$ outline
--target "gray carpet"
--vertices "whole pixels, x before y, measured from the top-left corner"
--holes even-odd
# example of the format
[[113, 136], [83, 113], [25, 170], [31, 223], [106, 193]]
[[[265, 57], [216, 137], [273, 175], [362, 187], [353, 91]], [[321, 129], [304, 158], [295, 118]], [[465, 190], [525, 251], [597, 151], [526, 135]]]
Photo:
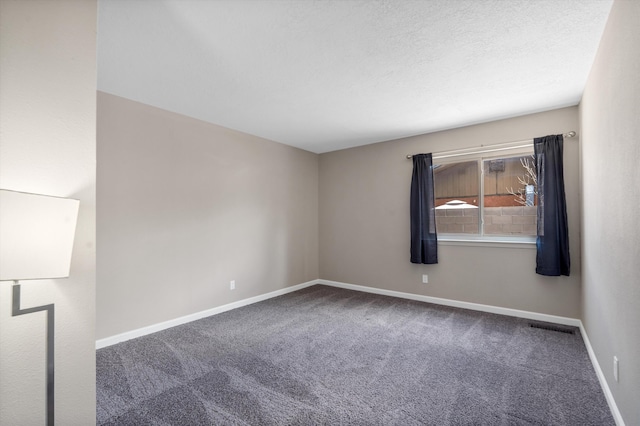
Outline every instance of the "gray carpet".
[[97, 425], [445, 425], [615, 425], [578, 330], [570, 327], [571, 334], [531, 327], [528, 320], [519, 319], [316, 285], [293, 293], [98, 350], [97, 355]]

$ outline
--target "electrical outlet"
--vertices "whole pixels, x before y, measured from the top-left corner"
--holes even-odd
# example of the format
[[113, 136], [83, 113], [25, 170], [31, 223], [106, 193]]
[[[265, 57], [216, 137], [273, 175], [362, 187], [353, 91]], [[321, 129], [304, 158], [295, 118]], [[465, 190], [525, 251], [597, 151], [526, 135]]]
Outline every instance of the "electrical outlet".
[[614, 356], [613, 359], [613, 369], [614, 377], [616, 382], [619, 382], [619, 362], [617, 356]]
[[235, 280], [231, 280], [230, 283], [230, 290], [235, 290], [235, 284], [236, 286]]
[[423, 274], [422, 277], [422, 283], [426, 283], [424, 284], [428, 283], [428, 276], [427, 274]]

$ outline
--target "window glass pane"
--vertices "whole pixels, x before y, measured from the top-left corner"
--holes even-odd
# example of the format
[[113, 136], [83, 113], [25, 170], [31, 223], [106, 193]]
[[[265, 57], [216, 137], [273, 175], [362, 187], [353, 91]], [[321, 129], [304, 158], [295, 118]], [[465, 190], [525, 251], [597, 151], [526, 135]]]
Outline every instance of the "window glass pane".
[[435, 202], [436, 208], [436, 224], [438, 233], [479, 234], [479, 210], [478, 206], [479, 196], [479, 173], [477, 160], [457, 163], [439, 164], [434, 166], [434, 178], [436, 198]]
[[532, 236], [536, 235], [536, 216], [537, 194], [535, 167], [532, 154], [522, 156], [485, 160], [483, 165], [484, 171], [484, 235], [501, 235]]

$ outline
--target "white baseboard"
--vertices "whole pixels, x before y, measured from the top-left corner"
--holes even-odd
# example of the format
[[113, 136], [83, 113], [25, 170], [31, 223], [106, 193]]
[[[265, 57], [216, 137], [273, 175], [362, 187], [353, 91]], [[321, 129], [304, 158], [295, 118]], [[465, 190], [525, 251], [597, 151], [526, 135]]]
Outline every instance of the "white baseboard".
[[401, 292], [339, 282], [319, 279], [319, 283], [331, 286], [358, 291], [371, 293], [395, 297], [448, 306], [478, 311], [510, 316], [572, 326], [579, 327], [582, 322], [578, 319], [552, 315], [520, 310], [454, 300]]
[[625, 426], [624, 422], [589, 340], [581, 320], [572, 318], [494, 306], [401, 292], [321, 279], [314, 280], [228, 304], [185, 316], [102, 339], [96, 341], [96, 349], [99, 349], [176, 326], [231, 310], [279, 296], [319, 284], [363, 292], [395, 297], [460, 308], [534, 320], [579, 327], [585, 345], [604, 394], [617, 426]]
[[228, 311], [279, 296], [305, 288], [319, 283], [319, 279], [299, 284], [264, 294], [234, 302], [171, 320], [141, 328], [102, 339], [96, 341], [96, 349], [100, 349], [106, 347], [135, 338], [140, 337], [163, 330], [207, 317]]
[[625, 424], [611, 391], [609, 387], [603, 372], [597, 359], [594, 351], [591, 345], [586, 331], [581, 321], [580, 326], [581, 334], [588, 353], [602, 389], [617, 426], [625, 426]]

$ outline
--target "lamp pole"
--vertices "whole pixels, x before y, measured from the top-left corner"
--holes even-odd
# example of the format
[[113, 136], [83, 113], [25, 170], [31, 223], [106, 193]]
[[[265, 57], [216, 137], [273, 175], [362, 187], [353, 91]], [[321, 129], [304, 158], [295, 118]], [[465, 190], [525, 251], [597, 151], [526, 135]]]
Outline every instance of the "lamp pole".
[[54, 426], [54, 304], [43, 305], [36, 307], [21, 309], [20, 304], [21, 287], [18, 280], [14, 280], [13, 291], [12, 317], [43, 311], [47, 311], [47, 318], [46, 369], [47, 373], [46, 386], [47, 407], [46, 414], [46, 426]]

